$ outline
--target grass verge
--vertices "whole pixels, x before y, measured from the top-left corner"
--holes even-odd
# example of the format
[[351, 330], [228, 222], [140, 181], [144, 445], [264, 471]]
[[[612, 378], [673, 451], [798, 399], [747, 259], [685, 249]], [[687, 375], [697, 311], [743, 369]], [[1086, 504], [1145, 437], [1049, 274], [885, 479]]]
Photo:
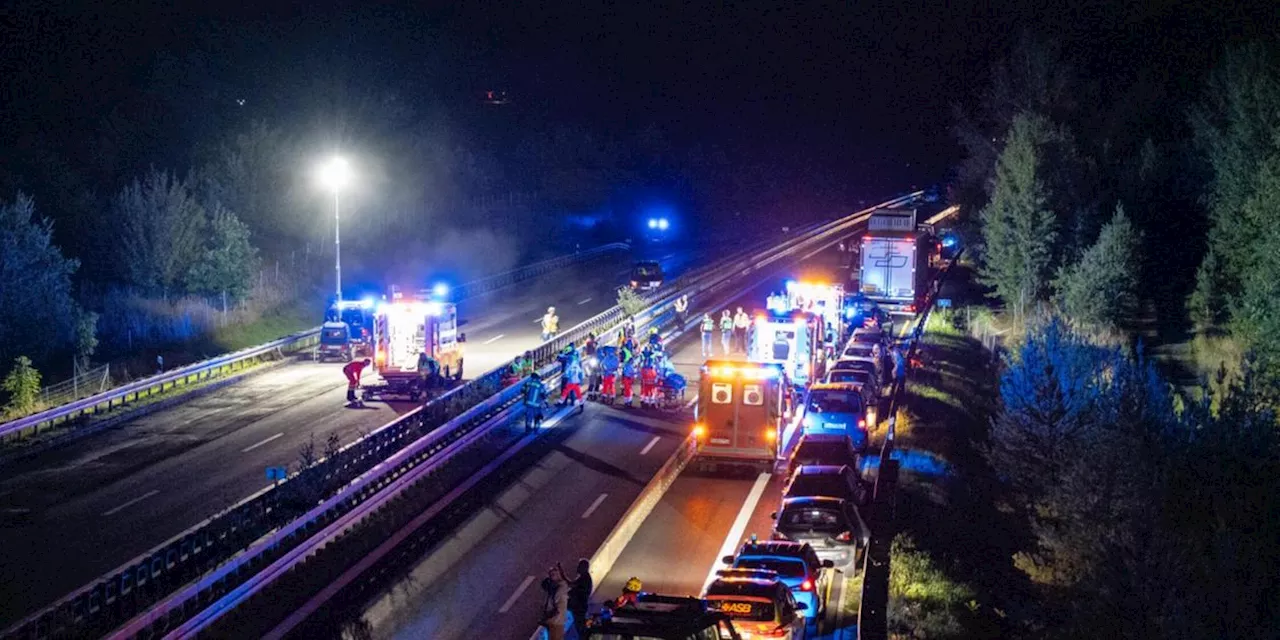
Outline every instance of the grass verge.
[[944, 287], [943, 298], [950, 298], [956, 310], [931, 317], [921, 347], [922, 368], [912, 371], [899, 420], [895, 455], [901, 463], [897, 499], [897, 530], [892, 552], [889, 615], [890, 633], [902, 638], [949, 638], [1004, 637], [1011, 629], [1010, 614], [1030, 585], [1012, 564], [1012, 554], [1026, 534], [1007, 510], [999, 509], [1003, 495], [980, 450], [998, 398], [998, 367], [990, 352], [971, 335], [965, 320], [988, 317], [985, 308], [966, 309], [965, 305], [983, 305], [983, 297], [973, 285], [970, 271], [961, 266]]

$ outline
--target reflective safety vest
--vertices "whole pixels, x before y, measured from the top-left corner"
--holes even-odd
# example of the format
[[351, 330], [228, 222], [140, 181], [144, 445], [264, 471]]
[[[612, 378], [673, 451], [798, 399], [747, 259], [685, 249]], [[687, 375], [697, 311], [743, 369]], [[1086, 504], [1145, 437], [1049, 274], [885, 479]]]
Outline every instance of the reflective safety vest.
[[715, 326], [713, 319], [708, 316], [703, 319], [701, 326], [701, 331], [705, 333], [709, 333], [713, 331]]
[[675, 303], [675, 310], [678, 312], [684, 312], [687, 308], [688, 305], [687, 300], [683, 295], [682, 297], [677, 299]]
[[558, 332], [558, 316], [551, 314], [547, 314], [543, 316], [542, 323], [542, 327], [545, 332], [552, 333]]
[[728, 316], [722, 316], [720, 323], [720, 327], [722, 331], [731, 331], [734, 327], [734, 322], [732, 318]]
[[524, 397], [524, 404], [527, 406], [538, 406], [542, 404], [546, 394], [545, 385], [539, 380], [530, 379], [525, 381], [522, 390]]

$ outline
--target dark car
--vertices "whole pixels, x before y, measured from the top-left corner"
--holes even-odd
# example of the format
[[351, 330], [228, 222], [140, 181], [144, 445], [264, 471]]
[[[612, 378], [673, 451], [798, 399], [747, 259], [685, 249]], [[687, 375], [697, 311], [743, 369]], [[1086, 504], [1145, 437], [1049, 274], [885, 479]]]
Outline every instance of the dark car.
[[879, 377], [873, 370], [869, 371], [855, 368], [834, 368], [826, 374], [824, 382], [832, 384], [853, 384], [865, 387], [869, 400], [873, 402], [881, 396], [881, 391]]
[[779, 540], [759, 542], [754, 540], [744, 543], [736, 556], [726, 556], [722, 560], [733, 568], [744, 569], [761, 569], [775, 571], [781, 580], [789, 587], [795, 600], [806, 604], [806, 617], [821, 618], [826, 608], [825, 596], [830, 583], [833, 563], [820, 559], [809, 544]]
[[859, 505], [864, 505], [869, 502], [870, 494], [869, 488], [859, 475], [855, 467], [847, 465], [801, 465], [793, 472], [784, 488], [783, 498], [804, 497], [831, 497], [845, 499]]
[[643, 291], [656, 289], [662, 286], [664, 279], [664, 274], [661, 265], [655, 261], [642, 261], [636, 263], [632, 270], [630, 281], [630, 285], [632, 289]]
[[865, 547], [869, 540], [869, 529], [853, 503], [839, 498], [829, 497], [791, 497], [783, 500], [783, 509], [775, 514], [774, 538], [809, 543], [821, 559], [831, 559], [836, 566], [846, 566], [856, 560], [858, 550]]
[[649, 638], [661, 640], [704, 640], [708, 639], [739, 640], [741, 637], [734, 626], [729, 615], [708, 607], [708, 603], [702, 599], [651, 594], [640, 594], [635, 604], [604, 613], [590, 620], [586, 637], [595, 640], [631, 640], [635, 638]]
[[851, 437], [843, 434], [802, 434], [798, 443], [794, 448], [788, 462], [788, 477], [801, 465], [823, 465], [846, 466], [857, 469], [860, 453], [855, 447]]

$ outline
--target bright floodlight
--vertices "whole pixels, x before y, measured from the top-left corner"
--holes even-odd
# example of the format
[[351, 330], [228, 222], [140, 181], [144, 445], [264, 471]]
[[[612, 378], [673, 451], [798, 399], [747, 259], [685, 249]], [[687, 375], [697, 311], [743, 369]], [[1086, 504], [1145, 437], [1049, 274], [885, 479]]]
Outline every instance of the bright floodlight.
[[350, 166], [346, 159], [338, 156], [331, 159], [321, 166], [319, 175], [322, 183], [325, 187], [333, 191], [340, 191], [350, 182], [351, 174]]
[[648, 227], [651, 229], [656, 229], [658, 226], [658, 221], [655, 219], [649, 219], [648, 223]]
[[442, 298], [448, 295], [449, 291], [448, 285], [444, 283], [436, 283], [433, 288], [433, 292], [436, 297], [440, 297]]
[[657, 225], [659, 229], [664, 230], [668, 229], [669, 223], [666, 218], [662, 218], [658, 220]]

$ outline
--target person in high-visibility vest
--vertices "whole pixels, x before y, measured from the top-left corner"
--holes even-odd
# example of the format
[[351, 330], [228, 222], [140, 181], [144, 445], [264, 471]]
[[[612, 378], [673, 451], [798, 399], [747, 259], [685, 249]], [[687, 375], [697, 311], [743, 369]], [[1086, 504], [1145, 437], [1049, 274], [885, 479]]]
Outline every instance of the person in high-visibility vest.
[[544, 342], [548, 341], [555, 337], [558, 333], [558, 327], [559, 319], [554, 307], [549, 307], [546, 314], [542, 317], [541, 324], [542, 330], [541, 337]]
[[721, 342], [724, 353], [727, 356], [731, 354], [733, 330], [734, 330], [734, 322], [730, 310], [724, 309], [720, 320]]
[[713, 335], [715, 327], [715, 323], [709, 312], [705, 313], [702, 320], [700, 329], [701, 335], [702, 357], [709, 358], [713, 357]]
[[674, 307], [678, 321], [678, 325], [682, 330], [687, 322], [688, 300], [688, 295], [681, 295], [675, 302]]

